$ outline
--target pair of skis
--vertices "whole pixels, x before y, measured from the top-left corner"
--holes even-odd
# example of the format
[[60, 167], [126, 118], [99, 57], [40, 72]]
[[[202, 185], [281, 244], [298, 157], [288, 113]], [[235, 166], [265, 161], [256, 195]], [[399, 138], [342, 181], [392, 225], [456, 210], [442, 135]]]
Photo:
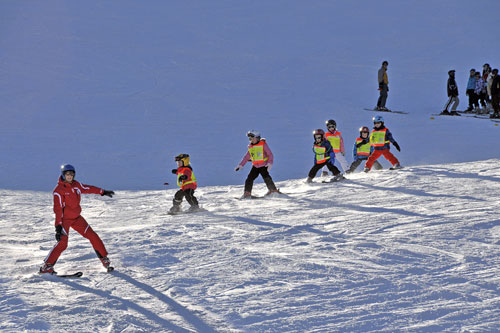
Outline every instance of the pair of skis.
[[[47, 275], [54, 276], [61, 278], [78, 278], [83, 276], [83, 272], [79, 272], [67, 274], [56, 274], [58, 273], [49, 274]], [[114, 271], [114, 267], [111, 267], [111, 266], [107, 268], [107, 272], [110, 273]], [[45, 274], [47, 274], [46, 272]]]

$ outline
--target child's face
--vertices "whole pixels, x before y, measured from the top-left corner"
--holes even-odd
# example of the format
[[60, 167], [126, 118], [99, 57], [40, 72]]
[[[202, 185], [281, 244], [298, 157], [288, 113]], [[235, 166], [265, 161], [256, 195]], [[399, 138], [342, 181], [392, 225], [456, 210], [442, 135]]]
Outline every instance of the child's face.
[[183, 165], [183, 161], [181, 160], [177, 160], [179, 161], [176, 161], [178, 167], [182, 167]]
[[369, 132], [367, 131], [362, 131], [361, 134], [361, 138], [367, 138], [369, 134]]
[[248, 137], [251, 144], [256, 144], [258, 142], [258, 138], [254, 136], [250, 136]]
[[377, 128], [381, 127], [382, 123], [380, 122], [374, 122], [374, 127]]
[[320, 135], [315, 135], [314, 138], [315, 136], [315, 140], [318, 144], [319, 143], [322, 141], [322, 136]]

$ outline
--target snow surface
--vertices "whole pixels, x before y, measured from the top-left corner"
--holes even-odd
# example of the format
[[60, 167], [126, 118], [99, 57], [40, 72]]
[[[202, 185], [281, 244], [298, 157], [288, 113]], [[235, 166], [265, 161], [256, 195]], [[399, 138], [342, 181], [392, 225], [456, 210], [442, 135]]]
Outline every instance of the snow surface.
[[[23, 330], [107, 332], [198, 331], [290, 332], [383, 331], [438, 332], [494, 332], [500, 327], [500, 221], [498, 213], [500, 190], [500, 159], [480, 162], [412, 167], [400, 170], [353, 174], [345, 182], [305, 184], [303, 180], [291, 180], [278, 183], [284, 195], [270, 199], [238, 200], [243, 186], [202, 187], [197, 193], [206, 211], [175, 216], [166, 215], [174, 191], [121, 191], [112, 199], [89, 195], [84, 198], [84, 216], [104, 240], [117, 271], [111, 274], [105, 273], [87, 240], [74, 233], [70, 234], [69, 247], [56, 266], [59, 272], [84, 271], [83, 278], [68, 280], [39, 276], [35, 271], [54, 243], [50, 208], [51, 194], [46, 192], [14, 191], [1, 190], [1, 211], [2, 293], [0, 307], [0, 332], [15, 332]], [[260, 183], [255, 192], [262, 195], [267, 190]]]
[[[500, 126], [492, 121], [461, 117], [432, 117], [445, 103], [447, 70], [456, 69], [462, 109], [468, 104], [464, 93], [469, 69], [487, 63], [500, 68], [500, 45], [492, 24], [498, 21], [499, 1], [291, 1], [135, 1], [5, 1], [0, 1], [0, 248], [0, 331], [83, 331], [87, 332], [214, 331], [274, 332], [389, 331], [498, 331], [500, 324], [500, 281], [499, 158]], [[395, 153], [406, 169], [350, 175], [344, 183], [306, 185], [303, 181], [312, 164], [312, 130], [324, 126], [325, 119], [336, 119], [345, 141], [348, 157], [359, 127], [369, 125], [375, 113], [362, 110], [375, 105], [378, 96], [376, 74], [382, 60], [389, 60], [389, 106], [411, 114], [382, 114], [403, 151]], [[73, 232], [68, 247], [55, 267], [60, 272], [84, 271], [82, 279], [66, 280], [35, 274], [54, 242], [52, 194], [62, 162], [75, 164], [79, 181], [117, 191], [114, 199], [84, 196], [82, 214], [105, 242], [117, 271], [106, 275], [87, 241]], [[262, 131], [275, 155], [272, 176], [286, 195], [268, 200], [238, 201], [249, 166], [236, 174], [233, 169], [244, 154], [248, 142], [245, 134], [251, 127]], [[164, 180], [173, 184], [174, 155], [189, 152], [200, 187], [195, 193], [206, 211], [190, 215], [166, 216], [176, 186], [162, 189]], [[266, 193], [260, 179], [255, 187], [256, 194]]]

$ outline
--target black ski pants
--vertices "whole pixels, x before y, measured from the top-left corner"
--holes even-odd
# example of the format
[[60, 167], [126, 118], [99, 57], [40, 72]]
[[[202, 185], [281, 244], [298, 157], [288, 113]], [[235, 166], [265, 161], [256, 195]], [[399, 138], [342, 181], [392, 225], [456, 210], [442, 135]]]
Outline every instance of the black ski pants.
[[328, 160], [328, 161], [321, 163], [318, 164], [318, 163], [313, 166], [309, 172], [308, 177], [313, 178], [315, 177], [318, 171], [326, 165], [329, 170], [336, 176], [340, 174], [341, 173], [339, 169]]
[[377, 102], [377, 107], [385, 107], [387, 98], [388, 96], [388, 87], [386, 84], [382, 84], [380, 90], [380, 94], [379, 98]]
[[184, 197], [185, 197], [187, 202], [192, 206], [198, 206], [198, 202], [196, 197], [194, 195], [194, 191], [196, 190], [190, 189], [186, 189], [184, 190], [180, 189], [175, 193], [173, 201], [173, 205], [176, 206], [180, 206]]
[[277, 189], [270, 175], [266, 166], [257, 168], [253, 166], [249, 173], [245, 182], [245, 192], [249, 192], [251, 193], [253, 187], [253, 183], [258, 176], [261, 175], [269, 191], [276, 191]]

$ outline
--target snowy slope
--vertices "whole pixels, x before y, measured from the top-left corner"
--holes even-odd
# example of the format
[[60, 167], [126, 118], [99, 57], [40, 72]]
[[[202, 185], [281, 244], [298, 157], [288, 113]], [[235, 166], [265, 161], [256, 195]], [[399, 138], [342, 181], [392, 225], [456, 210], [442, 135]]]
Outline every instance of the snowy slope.
[[[173, 157], [182, 151], [190, 154], [201, 185], [240, 185], [246, 175], [233, 173], [233, 169], [246, 150], [246, 131], [255, 127], [266, 137], [276, 156], [273, 175], [278, 181], [303, 177], [311, 162], [311, 130], [324, 126], [325, 119], [336, 118], [349, 150], [360, 126], [369, 125], [372, 115], [361, 109], [374, 106], [378, 96], [376, 74], [383, 60], [389, 60], [389, 108], [409, 110], [410, 116], [388, 117], [388, 125], [402, 146], [402, 161], [406, 166], [481, 160], [498, 157], [499, 129], [486, 123], [449, 119], [442, 122], [429, 123], [429, 114], [441, 111], [446, 99], [447, 70], [456, 68], [462, 109], [466, 106], [465, 87], [470, 67], [478, 69], [486, 62], [499, 68], [500, 45], [493, 24], [498, 21], [499, 0], [475, 1], [434, 0], [414, 1], [294, 1], [284, 0], [262, 1], [171, 1], [151, 0], [145, 4], [140, 1], [5, 1], [0, 4], [0, 188], [50, 191], [59, 165], [69, 162], [76, 166], [81, 179], [113, 189], [137, 190], [160, 189], [173, 164]], [[27, 167], [31, 172], [29, 182], [22, 180]]]
[[[278, 183], [285, 196], [265, 200], [236, 200], [242, 193], [242, 186], [201, 187], [197, 194], [205, 212], [175, 216], [165, 215], [175, 191], [118, 191], [114, 199], [85, 196], [83, 214], [104, 240], [117, 271], [112, 274], [105, 273], [87, 241], [75, 233], [71, 234], [69, 247], [56, 266], [59, 272], [84, 271], [84, 277], [74, 280], [40, 277], [35, 272], [54, 242], [50, 192], [0, 190], [1, 263], [0, 332], [32, 331], [135, 332], [168, 331], [299, 332], [374, 331], [381, 332], [496, 331], [500, 325], [500, 222], [498, 214], [500, 191], [500, 159], [477, 162], [411, 167], [400, 170], [353, 174], [343, 183], [306, 185], [302, 178]], [[254, 192], [261, 195], [267, 190], [259, 184]]]

